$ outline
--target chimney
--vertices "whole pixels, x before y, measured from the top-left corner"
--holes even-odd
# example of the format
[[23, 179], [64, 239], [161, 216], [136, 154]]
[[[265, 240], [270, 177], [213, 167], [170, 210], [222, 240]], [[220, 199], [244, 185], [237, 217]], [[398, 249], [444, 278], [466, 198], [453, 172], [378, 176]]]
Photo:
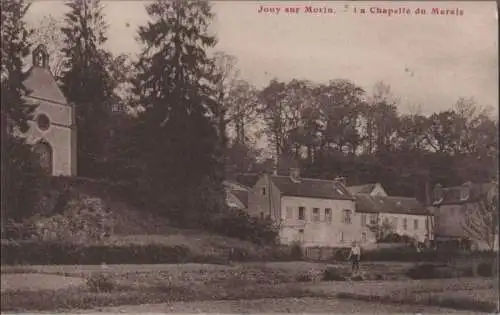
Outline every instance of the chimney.
[[296, 182], [300, 180], [300, 169], [298, 168], [290, 168], [290, 177], [292, 181]]
[[340, 183], [345, 187], [347, 187], [347, 179], [344, 177], [337, 177], [333, 180]]

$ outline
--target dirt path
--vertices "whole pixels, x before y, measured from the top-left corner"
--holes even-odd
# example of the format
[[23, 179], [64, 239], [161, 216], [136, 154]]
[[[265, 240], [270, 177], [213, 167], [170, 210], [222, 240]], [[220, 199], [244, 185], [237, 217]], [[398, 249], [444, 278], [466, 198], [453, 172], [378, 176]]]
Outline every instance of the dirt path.
[[77, 277], [71, 277], [55, 275], [38, 274], [30, 273], [25, 274], [21, 273], [15, 273], [11, 274], [2, 274], [1, 279], [1, 292], [4, 292], [8, 290], [27, 290], [31, 291], [44, 290], [57, 290], [77, 286], [84, 285], [85, 279]]
[[[315, 298], [286, 298], [284, 299], [269, 299], [226, 301], [216, 301], [182, 302], [159, 304], [148, 304], [132, 306], [124, 306], [98, 309], [84, 312], [89, 313], [103, 312], [110, 313], [132, 313], [136, 314], [145, 313], [228, 313], [235, 314], [262, 313], [330, 313], [341, 314], [354, 313], [377, 314], [400, 313], [418, 313], [433, 314], [437, 313], [454, 314], [475, 314], [470, 312], [424, 306], [398, 305], [383, 304], [368, 302], [347, 300]], [[78, 310], [73, 312], [83, 313]]]

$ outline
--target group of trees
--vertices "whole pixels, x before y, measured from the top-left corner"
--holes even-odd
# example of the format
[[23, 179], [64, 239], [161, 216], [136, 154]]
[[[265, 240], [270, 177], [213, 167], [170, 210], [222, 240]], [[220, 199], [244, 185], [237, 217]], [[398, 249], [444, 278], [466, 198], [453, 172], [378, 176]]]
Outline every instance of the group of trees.
[[[274, 80], [260, 90], [240, 78], [235, 58], [224, 53], [207, 54], [216, 46], [216, 38], [208, 30], [212, 17], [210, 5], [204, 1], [159, 0], [145, 6], [151, 21], [138, 28], [138, 39], [141, 49], [138, 59], [132, 59], [126, 55], [114, 56], [104, 48], [107, 38], [107, 25], [100, 0], [73, 0], [68, 2], [69, 11], [63, 21], [46, 22], [31, 33], [23, 20], [29, 6], [21, 0], [2, 0], [2, 121], [15, 121], [20, 126], [29, 116], [29, 110], [22, 106], [22, 61], [29, 51], [32, 42], [56, 45], [57, 60], [52, 60], [51, 67], [69, 101], [75, 105], [78, 131], [78, 176], [97, 177], [132, 182], [145, 200], [158, 202], [160, 208], [183, 221], [204, 223], [212, 213], [224, 208], [223, 179], [239, 172], [267, 171], [276, 166], [279, 172], [285, 172], [292, 162], [299, 164], [305, 176], [328, 178], [345, 175], [351, 185], [379, 180], [393, 194], [425, 199], [434, 183], [449, 185], [459, 184], [467, 180], [487, 181], [496, 170], [497, 144], [497, 122], [471, 100], [460, 99], [455, 107], [428, 115], [417, 112], [403, 114], [398, 112], [399, 101], [382, 82], [371, 95], [349, 80], [339, 79], [323, 84], [300, 80], [285, 82]], [[260, 136], [266, 136], [274, 158], [264, 160], [254, 144]], [[117, 104], [124, 105], [132, 114], [115, 115], [112, 110]]]
[[349, 184], [360, 184], [379, 180], [393, 195], [416, 196], [425, 202], [434, 184], [440, 183], [444, 186], [461, 184], [466, 181], [485, 182], [492, 180], [496, 174], [498, 137], [497, 133], [498, 123], [488, 110], [477, 105], [473, 99], [460, 99], [449, 109], [426, 115], [416, 110], [405, 113], [397, 112], [401, 104], [384, 83], [377, 84], [371, 96], [349, 80], [333, 80], [327, 84], [316, 84], [304, 81], [293, 80], [288, 83], [273, 81], [261, 92], [262, 112], [265, 123], [265, 130], [277, 156], [282, 157], [283, 168], [277, 167], [285, 172], [289, 159], [299, 161], [305, 174], [310, 176], [331, 178], [339, 175], [347, 177]]
[[[22, 95], [23, 62], [34, 42], [43, 43], [56, 38], [60, 53], [50, 65], [67, 98], [75, 107], [78, 132], [78, 175], [86, 177], [112, 177], [137, 183], [146, 200], [157, 200], [163, 210], [183, 221], [204, 223], [209, 214], [224, 208], [223, 175], [226, 140], [223, 86], [224, 76], [213, 58], [209, 57], [205, 51], [216, 44], [216, 38], [207, 31], [213, 14], [207, 1], [157, 1], [145, 7], [152, 21], [138, 29], [138, 38], [142, 48], [139, 58], [130, 65], [125, 55], [114, 56], [104, 48], [107, 38], [107, 25], [100, 0], [72, 0], [67, 3], [69, 10], [63, 22], [53, 21], [32, 31], [23, 18], [30, 6], [22, 0], [2, 0], [2, 121], [15, 122], [22, 133], [8, 132], [4, 134], [21, 142], [31, 152], [22, 135], [27, 129], [26, 122], [32, 118], [33, 107], [26, 111]], [[135, 116], [112, 115], [117, 103], [134, 109]], [[27, 194], [17, 189], [11, 193], [21, 198]], [[112, 150], [107, 150], [111, 134], [115, 134], [112, 146]], [[130, 123], [112, 123], [118, 118]], [[9, 161], [20, 156], [9, 155]], [[2, 164], [2, 170], [13, 168]], [[19, 208], [13, 205], [1, 209]], [[127, 90], [123, 85], [132, 87]]]

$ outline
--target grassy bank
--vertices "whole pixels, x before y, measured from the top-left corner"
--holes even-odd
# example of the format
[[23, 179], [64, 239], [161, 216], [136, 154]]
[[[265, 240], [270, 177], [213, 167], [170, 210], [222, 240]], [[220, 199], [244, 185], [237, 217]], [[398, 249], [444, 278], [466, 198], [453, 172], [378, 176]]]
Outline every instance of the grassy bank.
[[267, 284], [257, 284], [246, 281], [230, 281], [217, 284], [210, 284], [191, 286], [177, 286], [158, 283], [149, 287], [129, 285], [117, 286], [110, 292], [92, 292], [87, 289], [81, 288], [66, 290], [42, 291], [33, 292], [11, 291], [2, 294], [1, 311], [14, 311], [18, 312], [35, 311], [52, 311], [76, 309], [91, 309], [99, 307], [163, 303], [177, 301], [229, 300], [296, 297], [306, 297], [321, 296], [296, 284], [271, 285]]
[[498, 312], [498, 285], [495, 279], [464, 279], [457, 281], [458, 279], [449, 279], [438, 281], [432, 280], [424, 280], [399, 288], [393, 286], [387, 290], [372, 290], [364, 292], [358, 292], [354, 289], [349, 292], [340, 292], [336, 294], [336, 298], [362, 301], [368, 301], [381, 303], [419, 305], [423, 305], [455, 309], [457, 310], [474, 311], [491, 313]]

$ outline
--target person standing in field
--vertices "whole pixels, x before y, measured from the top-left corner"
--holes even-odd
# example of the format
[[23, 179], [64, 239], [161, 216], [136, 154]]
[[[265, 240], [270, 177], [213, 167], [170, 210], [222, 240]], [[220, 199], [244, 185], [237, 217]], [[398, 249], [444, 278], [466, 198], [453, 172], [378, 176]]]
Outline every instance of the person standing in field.
[[359, 245], [358, 246], [357, 242], [353, 242], [352, 245], [350, 253], [348, 257], [348, 261], [349, 259], [352, 263], [352, 273], [354, 274], [358, 272], [359, 270], [359, 264], [361, 252]]

